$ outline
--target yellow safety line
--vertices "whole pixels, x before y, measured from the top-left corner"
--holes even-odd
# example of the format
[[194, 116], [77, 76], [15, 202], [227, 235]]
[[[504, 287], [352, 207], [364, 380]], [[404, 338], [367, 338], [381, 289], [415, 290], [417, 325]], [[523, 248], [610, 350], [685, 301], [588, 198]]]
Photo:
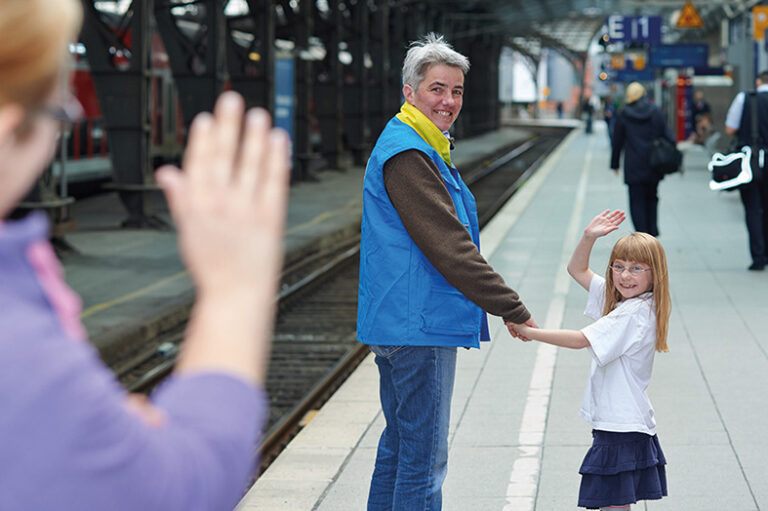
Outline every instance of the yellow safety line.
[[101, 311], [140, 296], [160, 286], [184, 276], [188, 274], [188, 270], [184, 270], [165, 278], [145, 287], [113, 300], [92, 306], [82, 312], [79, 318], [83, 319]]
[[[156, 282], [150, 285], [121, 297], [114, 300], [94, 305], [85, 310], [81, 313], [80, 318], [83, 319], [103, 310], [104, 310], [142, 295], [150, 291], [155, 288], [189, 274], [186, 269], [176, 274]], [[337, 214], [334, 210], [319, 215], [306, 223], [297, 225], [285, 231], [286, 235], [294, 233], [317, 224]], [[344, 206], [347, 208], [354, 205], [354, 200]]]
[[330, 211], [317, 216], [308, 222], [301, 224], [295, 226], [285, 231], [285, 235], [294, 233], [317, 224], [335, 215], [335, 211]]
[[297, 225], [286, 230], [284, 234], [289, 235], [315, 225], [336, 215], [339, 214], [339, 211], [345, 210], [355, 206], [361, 199], [356, 198], [349, 201], [341, 208], [336, 210], [328, 211], [317, 216], [311, 220], [302, 224]]

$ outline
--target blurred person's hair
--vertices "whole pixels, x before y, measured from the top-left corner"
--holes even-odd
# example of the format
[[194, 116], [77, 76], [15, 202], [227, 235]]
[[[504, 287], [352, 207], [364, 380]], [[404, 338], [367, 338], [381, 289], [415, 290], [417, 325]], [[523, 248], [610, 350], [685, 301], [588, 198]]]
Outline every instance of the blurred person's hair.
[[28, 110], [42, 105], [63, 80], [69, 51], [69, 45], [77, 37], [82, 19], [82, 10], [80, 2], [76, 0], [0, 0], [0, 106], [10, 103], [15, 103]]
[[646, 91], [642, 84], [638, 82], [631, 82], [627, 87], [625, 94], [625, 100], [626, 104], [631, 104], [643, 97], [646, 93]]

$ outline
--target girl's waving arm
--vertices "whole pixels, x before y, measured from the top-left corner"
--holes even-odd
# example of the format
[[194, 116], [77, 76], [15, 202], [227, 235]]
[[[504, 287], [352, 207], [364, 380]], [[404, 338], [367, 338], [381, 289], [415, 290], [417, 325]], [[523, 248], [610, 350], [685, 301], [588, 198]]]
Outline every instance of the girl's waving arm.
[[610, 211], [606, 210], [595, 217], [585, 229], [582, 237], [576, 247], [567, 267], [568, 272], [584, 289], [589, 290], [590, 283], [594, 274], [589, 268], [589, 259], [592, 248], [597, 238], [604, 236], [617, 229], [619, 225], [625, 218], [624, 212], [619, 210]]

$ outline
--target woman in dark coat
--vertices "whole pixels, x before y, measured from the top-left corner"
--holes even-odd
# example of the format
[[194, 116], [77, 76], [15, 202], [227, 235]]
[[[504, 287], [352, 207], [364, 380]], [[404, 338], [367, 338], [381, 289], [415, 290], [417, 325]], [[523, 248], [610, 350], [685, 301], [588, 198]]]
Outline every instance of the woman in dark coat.
[[658, 236], [657, 215], [658, 204], [657, 187], [663, 175], [655, 172], [650, 165], [650, 155], [654, 139], [664, 136], [674, 143], [675, 141], [665, 121], [661, 110], [650, 102], [642, 85], [633, 81], [627, 88], [625, 97], [626, 105], [616, 116], [612, 142], [611, 168], [618, 174], [620, 154], [624, 150], [624, 182], [628, 185], [630, 214], [636, 231]]

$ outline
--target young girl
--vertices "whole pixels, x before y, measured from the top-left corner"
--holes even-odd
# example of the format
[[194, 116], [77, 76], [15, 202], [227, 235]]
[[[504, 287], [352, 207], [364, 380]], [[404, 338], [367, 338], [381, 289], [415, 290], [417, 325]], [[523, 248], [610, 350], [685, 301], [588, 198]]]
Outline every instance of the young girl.
[[582, 476], [578, 505], [591, 509], [629, 510], [631, 504], [641, 500], [659, 499], [667, 494], [665, 467], [666, 462], [657, 437], [653, 408], [646, 394], [651, 375], [655, 351], [668, 352], [666, 340], [670, 305], [667, 265], [664, 250], [657, 239], [645, 233], [632, 233], [619, 239], [612, 251], [605, 278], [592, 272], [588, 266], [591, 249], [597, 239], [617, 229], [625, 217], [624, 212], [607, 210], [594, 218], [586, 228], [567, 267], [569, 274], [590, 293], [585, 314], [597, 321], [581, 330], [544, 330], [523, 325], [507, 326], [526, 340], [536, 340], [558, 346], [576, 349], [587, 348], [592, 356], [591, 370], [584, 396], [580, 414], [593, 427], [593, 443], [585, 457], [580, 469]]

